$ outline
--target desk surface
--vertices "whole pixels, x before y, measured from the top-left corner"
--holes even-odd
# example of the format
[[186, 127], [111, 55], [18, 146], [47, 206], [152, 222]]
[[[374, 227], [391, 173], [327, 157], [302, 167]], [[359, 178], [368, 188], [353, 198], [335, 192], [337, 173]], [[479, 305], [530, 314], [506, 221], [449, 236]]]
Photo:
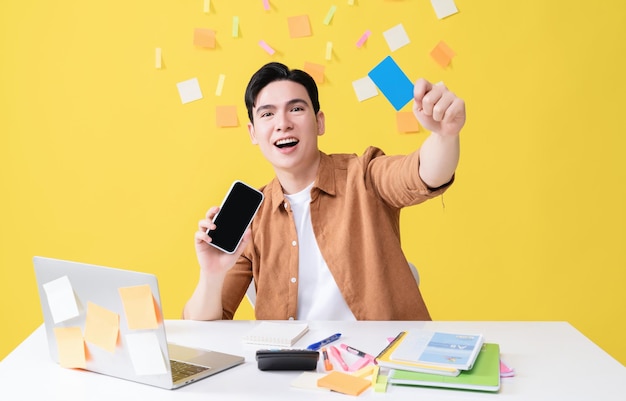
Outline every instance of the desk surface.
[[[334, 332], [342, 332], [342, 342], [375, 355], [385, 346], [386, 338], [395, 336], [402, 330], [422, 329], [474, 333], [484, 333], [485, 341], [499, 343], [503, 360], [516, 370], [516, 377], [504, 378], [499, 394], [429, 388], [390, 386], [385, 394], [375, 393], [370, 389], [360, 395], [359, 399], [404, 400], [409, 398], [435, 400], [622, 400], [626, 400], [626, 368], [583, 335], [568, 323], [561, 322], [309, 322], [310, 330], [294, 347], [302, 348]], [[354, 397], [341, 394], [294, 388], [289, 385], [300, 372], [262, 372], [257, 369], [255, 358], [257, 346], [245, 345], [240, 338], [258, 322], [252, 321], [227, 321], [203, 322], [171, 320], [166, 322], [168, 340], [175, 343], [232, 353], [245, 356], [246, 362], [240, 366], [176, 390], [166, 390], [84, 371], [65, 369], [52, 362], [48, 353], [45, 331], [42, 325], [0, 363], [0, 381], [4, 395], [13, 394], [12, 399], [91, 400], [125, 400], [146, 399], [151, 401], [176, 399], [197, 400], [231, 400], [260, 399], [283, 400], [346, 400]], [[317, 371], [324, 372], [321, 363]]]

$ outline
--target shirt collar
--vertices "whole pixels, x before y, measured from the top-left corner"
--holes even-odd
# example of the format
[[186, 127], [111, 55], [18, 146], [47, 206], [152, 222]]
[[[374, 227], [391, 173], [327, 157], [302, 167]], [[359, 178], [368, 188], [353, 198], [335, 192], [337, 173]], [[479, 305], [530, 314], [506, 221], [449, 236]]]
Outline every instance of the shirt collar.
[[[316, 188], [332, 196], [336, 195], [336, 187], [334, 169], [332, 158], [323, 152], [320, 151], [320, 162], [318, 171], [312, 191], [314, 192]], [[281, 185], [277, 177], [276, 177], [268, 184], [269, 194], [275, 209], [283, 207], [286, 201]], [[312, 193], [312, 198], [314, 198], [314, 194]]]

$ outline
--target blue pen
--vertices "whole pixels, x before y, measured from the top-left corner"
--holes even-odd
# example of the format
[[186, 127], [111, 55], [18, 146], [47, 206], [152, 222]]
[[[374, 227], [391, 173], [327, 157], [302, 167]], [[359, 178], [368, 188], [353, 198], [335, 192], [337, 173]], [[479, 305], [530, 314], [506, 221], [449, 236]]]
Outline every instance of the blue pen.
[[315, 351], [326, 345], [339, 339], [341, 335], [341, 333], [336, 333], [329, 337], [318, 342], [312, 344], [307, 347], [307, 349]]

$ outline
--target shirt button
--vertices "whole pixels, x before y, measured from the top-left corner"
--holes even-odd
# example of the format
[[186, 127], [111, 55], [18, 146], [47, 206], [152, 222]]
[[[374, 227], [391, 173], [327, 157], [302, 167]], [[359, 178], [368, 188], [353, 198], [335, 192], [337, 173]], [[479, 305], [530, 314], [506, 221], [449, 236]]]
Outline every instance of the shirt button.
[[290, 279], [291, 283], [296, 283], [297, 279], [294, 277], [293, 277]]
[[287, 319], [291, 321], [295, 320], [294, 317], [290, 317]]
[[284, 208], [287, 209], [288, 209], [288, 204], [286, 201], [284, 204]]
[[295, 241], [292, 241], [292, 246], [294, 246], [294, 248], [297, 244], [297, 241], [293, 240]]

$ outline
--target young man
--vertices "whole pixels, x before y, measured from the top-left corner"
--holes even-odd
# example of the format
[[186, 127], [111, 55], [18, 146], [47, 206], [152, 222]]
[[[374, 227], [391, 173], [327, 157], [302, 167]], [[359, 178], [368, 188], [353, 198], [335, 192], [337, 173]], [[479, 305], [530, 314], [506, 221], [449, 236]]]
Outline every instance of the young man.
[[232, 319], [252, 279], [257, 289], [255, 308], [256, 318], [266, 320], [430, 320], [430, 316], [401, 247], [399, 217], [402, 208], [420, 203], [443, 193], [452, 182], [459, 157], [459, 133], [465, 122], [465, 103], [442, 85], [434, 85], [422, 79], [415, 83], [413, 111], [423, 127], [432, 132], [417, 151], [405, 156], [387, 156], [379, 149], [370, 147], [360, 156], [353, 154], [325, 154], [318, 149], [318, 137], [325, 133], [325, 114], [320, 110], [317, 87], [313, 79], [303, 71], [290, 69], [279, 63], [268, 63], [252, 76], [245, 93], [245, 100], [250, 120], [248, 127], [250, 137], [273, 167], [277, 177], [262, 189], [265, 200], [235, 254], [227, 254], [209, 245], [211, 239], [206, 233], [207, 228], [215, 229], [212, 220], [219, 208], [212, 207], [201, 222], [195, 236], [196, 251], [200, 267], [200, 277], [196, 288], [185, 307], [183, 318], [201, 320]]

